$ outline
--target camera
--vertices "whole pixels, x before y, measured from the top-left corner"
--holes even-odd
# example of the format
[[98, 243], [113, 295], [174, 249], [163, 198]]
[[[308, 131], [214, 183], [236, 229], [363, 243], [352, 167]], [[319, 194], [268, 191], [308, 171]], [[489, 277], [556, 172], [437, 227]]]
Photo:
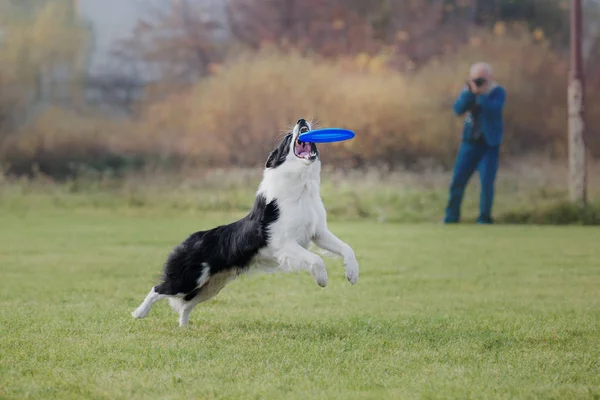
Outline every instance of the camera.
[[[477, 79], [473, 79], [472, 81], [478, 88], [484, 85], [487, 81], [485, 78], [475, 78]], [[467, 88], [469, 88], [469, 81], [467, 81]]]
[[480, 87], [484, 85], [487, 81], [485, 78], [476, 78], [478, 79], [474, 79], [473, 81], [477, 87]]

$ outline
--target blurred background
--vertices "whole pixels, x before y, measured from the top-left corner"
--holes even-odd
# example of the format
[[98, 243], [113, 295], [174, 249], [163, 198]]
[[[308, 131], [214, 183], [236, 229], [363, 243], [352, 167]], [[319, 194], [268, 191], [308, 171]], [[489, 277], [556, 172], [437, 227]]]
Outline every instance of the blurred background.
[[[43, 181], [45, 185], [68, 185], [69, 191], [126, 189], [134, 204], [152, 201], [138, 191], [175, 184], [196, 190], [193, 199], [179, 201], [179, 206], [201, 203], [199, 191], [205, 190], [204, 207], [244, 209], [250, 201], [264, 162], [277, 137], [300, 117], [317, 121], [319, 126], [342, 126], [357, 132], [355, 140], [321, 146], [324, 163], [333, 169], [328, 178], [333, 215], [372, 217], [384, 220], [434, 219], [441, 215], [452, 165], [460, 137], [462, 119], [452, 115], [451, 107], [474, 61], [491, 62], [498, 81], [507, 88], [506, 129], [499, 180], [499, 209], [516, 220], [515, 212], [566, 199], [567, 97], [569, 62], [569, 0], [27, 0], [0, 0], [0, 163], [5, 187]], [[594, 159], [600, 155], [600, 0], [585, 0], [583, 47], [586, 77], [586, 135], [590, 160], [590, 193], [597, 189]]]

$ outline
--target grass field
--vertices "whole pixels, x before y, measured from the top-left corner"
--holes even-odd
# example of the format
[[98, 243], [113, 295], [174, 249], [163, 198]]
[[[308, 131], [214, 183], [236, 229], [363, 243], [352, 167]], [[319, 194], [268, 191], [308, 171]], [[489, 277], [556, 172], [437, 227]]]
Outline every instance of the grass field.
[[[254, 197], [262, 172], [261, 168], [249, 169], [232, 168], [223, 170], [188, 170], [178, 173], [148, 171], [115, 179], [109, 176], [87, 175], [59, 184], [43, 176], [28, 180], [4, 176], [0, 169], [0, 210], [15, 213], [25, 213], [46, 208], [67, 210], [72, 213], [93, 212], [107, 212], [134, 215], [168, 216], [198, 218], [214, 212], [245, 212], [252, 207]], [[365, 220], [392, 223], [440, 222], [447, 200], [451, 172], [433, 169], [424, 171], [388, 171], [377, 168], [362, 170], [346, 170], [323, 168], [321, 193], [326, 204], [329, 218], [337, 220]], [[538, 158], [505, 159], [499, 172], [494, 203], [494, 218], [501, 223], [587, 224], [600, 226], [600, 162], [590, 162], [588, 185], [590, 204], [587, 215], [582, 218], [572, 207], [563, 207], [568, 201], [566, 163]], [[476, 221], [479, 204], [479, 179], [475, 175], [467, 189], [463, 207], [464, 221]]]
[[160, 272], [161, 263], [174, 244], [192, 231], [231, 219], [232, 215], [191, 216], [136, 214], [58, 209], [0, 209], [0, 399], [256, 399], [543, 398], [600, 398], [600, 229], [591, 227], [463, 226], [381, 224], [374, 222], [335, 222], [330, 227], [355, 248], [362, 270], [357, 286], [347, 284], [340, 261], [329, 261], [330, 286], [321, 290], [307, 274], [246, 276], [234, 282], [211, 301], [195, 308], [188, 328], [177, 328], [177, 316], [165, 303], [157, 303], [147, 319], [135, 320], [130, 316]]

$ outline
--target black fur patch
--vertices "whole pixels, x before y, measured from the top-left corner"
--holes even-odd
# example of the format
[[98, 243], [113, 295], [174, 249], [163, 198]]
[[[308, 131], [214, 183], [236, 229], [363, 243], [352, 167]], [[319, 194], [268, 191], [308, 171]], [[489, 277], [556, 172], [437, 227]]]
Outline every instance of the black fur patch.
[[280, 143], [278, 147], [271, 151], [265, 164], [266, 168], [275, 168], [279, 166], [284, 163], [286, 159], [290, 152], [290, 148], [293, 137], [293, 133], [288, 133]]
[[245, 269], [252, 259], [262, 248], [267, 246], [269, 238], [269, 226], [279, 219], [279, 210], [276, 200], [267, 203], [263, 196], [258, 195], [252, 210], [247, 216], [235, 222], [208, 230], [194, 233], [174, 249], [165, 263], [162, 282], [154, 288], [159, 294], [173, 295], [184, 294], [186, 302], [191, 300], [197, 292], [197, 283], [206, 265], [210, 268], [210, 275], [213, 276], [217, 273], [234, 269]]

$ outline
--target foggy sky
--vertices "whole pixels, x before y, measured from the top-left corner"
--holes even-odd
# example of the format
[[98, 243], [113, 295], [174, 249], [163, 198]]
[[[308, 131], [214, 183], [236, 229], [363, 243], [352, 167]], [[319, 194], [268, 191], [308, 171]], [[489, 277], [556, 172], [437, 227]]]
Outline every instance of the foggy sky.
[[112, 45], [118, 40], [126, 37], [130, 34], [143, 10], [139, 0], [79, 0], [79, 12], [81, 16], [92, 24], [94, 31], [95, 48], [92, 60], [92, 68], [98, 67], [106, 61], [107, 53]]

